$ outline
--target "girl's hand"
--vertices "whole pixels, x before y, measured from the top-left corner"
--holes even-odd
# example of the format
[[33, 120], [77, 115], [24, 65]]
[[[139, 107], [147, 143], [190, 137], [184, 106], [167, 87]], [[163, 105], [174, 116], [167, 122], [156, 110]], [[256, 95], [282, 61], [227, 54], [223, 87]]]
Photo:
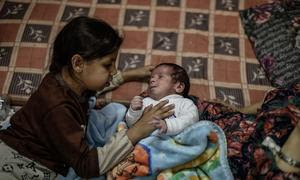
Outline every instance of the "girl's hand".
[[137, 110], [141, 110], [143, 105], [143, 98], [140, 96], [135, 96], [131, 101], [131, 102], [130, 106], [132, 110], [136, 111]]
[[161, 119], [163, 119], [170, 116], [174, 114], [174, 111], [171, 110], [174, 109], [175, 105], [173, 104], [169, 105], [165, 105], [168, 103], [168, 100], [164, 100], [153, 107], [152, 105], [149, 106], [145, 108], [142, 117], [127, 131], [127, 135], [130, 140], [133, 144], [135, 144], [141, 139], [149, 135], [156, 129], [155, 125], [151, 123], [152, 120], [156, 118]]
[[228, 110], [235, 112], [240, 112], [240, 109], [235, 106], [223, 101], [219, 99], [215, 99], [207, 101], [210, 102], [220, 104], [226, 107], [227, 109], [228, 107]]
[[133, 69], [125, 70], [127, 71], [122, 72], [122, 76], [124, 80], [124, 82], [135, 81], [146, 80], [149, 76], [150, 78], [151, 72], [154, 68], [154, 66], [150, 65], [146, 65], [148, 66], [145, 66]]
[[151, 122], [156, 128], [160, 129], [159, 132], [161, 134], [166, 133], [167, 131], [167, 125], [165, 121], [166, 120], [161, 119], [157, 117], [154, 117], [152, 121]]

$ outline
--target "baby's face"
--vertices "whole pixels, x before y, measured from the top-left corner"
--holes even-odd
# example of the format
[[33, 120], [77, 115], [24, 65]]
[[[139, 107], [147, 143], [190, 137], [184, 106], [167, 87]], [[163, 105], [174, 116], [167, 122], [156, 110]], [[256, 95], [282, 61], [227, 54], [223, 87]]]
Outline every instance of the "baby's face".
[[172, 75], [172, 68], [167, 66], [159, 66], [152, 71], [148, 89], [149, 89], [149, 96], [154, 99], [157, 100], [158, 100], [168, 95], [172, 94], [176, 94], [175, 88], [175, 84], [172, 80], [171, 73]]

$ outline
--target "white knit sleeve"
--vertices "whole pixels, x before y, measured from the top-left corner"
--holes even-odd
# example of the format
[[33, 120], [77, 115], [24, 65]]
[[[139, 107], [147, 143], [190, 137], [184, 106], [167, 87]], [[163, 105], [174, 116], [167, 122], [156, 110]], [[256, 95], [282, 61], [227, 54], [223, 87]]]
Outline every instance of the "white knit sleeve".
[[175, 135], [179, 133], [187, 127], [193, 124], [199, 120], [199, 115], [198, 110], [196, 106], [191, 100], [187, 99], [185, 99], [184, 103], [179, 104], [178, 107], [174, 107], [177, 108], [174, 110], [178, 112], [174, 112], [176, 117], [164, 119], [167, 125], [167, 130], [166, 134], [169, 135]]

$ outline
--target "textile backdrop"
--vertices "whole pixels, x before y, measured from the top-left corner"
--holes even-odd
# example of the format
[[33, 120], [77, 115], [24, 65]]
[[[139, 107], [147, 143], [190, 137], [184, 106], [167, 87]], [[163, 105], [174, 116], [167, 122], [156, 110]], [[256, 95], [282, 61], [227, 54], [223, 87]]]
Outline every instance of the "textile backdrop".
[[[50, 60], [51, 46], [58, 31], [71, 19], [77, 16], [84, 15], [104, 19], [122, 32], [125, 38], [121, 48], [117, 62], [117, 68], [123, 71], [127, 69], [164, 62], [172, 62], [183, 66], [187, 71], [191, 79], [191, 89], [190, 93], [201, 98], [212, 99], [218, 98], [231, 104], [239, 106], [249, 105], [260, 100], [271, 87], [254, 54], [248, 39], [244, 32], [239, 15], [239, 10], [248, 8], [268, 2], [267, 0], [31, 0], [5, 0], [0, 2], [0, 94], [9, 94], [14, 102], [24, 102], [34, 92], [47, 70]], [[131, 82], [110, 93], [104, 97], [110, 100], [129, 101], [133, 96], [138, 94], [146, 88], [146, 83]]]

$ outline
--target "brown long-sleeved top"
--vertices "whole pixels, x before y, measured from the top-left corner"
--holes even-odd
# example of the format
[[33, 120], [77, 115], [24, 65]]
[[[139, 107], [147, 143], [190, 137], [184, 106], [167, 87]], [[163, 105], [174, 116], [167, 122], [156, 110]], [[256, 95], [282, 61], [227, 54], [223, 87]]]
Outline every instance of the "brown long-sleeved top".
[[65, 176], [69, 167], [73, 167], [78, 175], [82, 177], [91, 177], [98, 176], [108, 170], [122, 159], [133, 147], [125, 133], [123, 132], [117, 134], [102, 148], [96, 148], [90, 149], [85, 140], [85, 129], [87, 122], [87, 113], [88, 103], [84, 102], [82, 97], [77, 96], [74, 92], [65, 85], [54, 75], [50, 73], [45, 76], [39, 87], [22, 108], [11, 117], [11, 126], [6, 130], [0, 132], [0, 139], [23, 155], [39, 162], [43, 165], [56, 172]]

